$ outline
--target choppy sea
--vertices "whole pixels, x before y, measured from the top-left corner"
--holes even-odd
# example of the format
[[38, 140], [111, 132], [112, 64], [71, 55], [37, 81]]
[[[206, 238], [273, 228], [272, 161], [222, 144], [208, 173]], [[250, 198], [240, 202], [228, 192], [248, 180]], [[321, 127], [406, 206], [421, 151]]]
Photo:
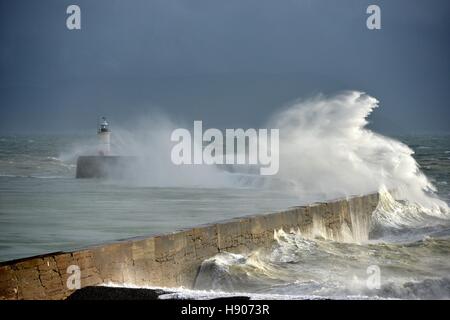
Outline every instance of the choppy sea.
[[[105, 179], [75, 179], [75, 155], [72, 150], [86, 137], [68, 136], [0, 136], [0, 261], [63, 250], [69, 250], [107, 241], [171, 231], [184, 227], [245, 215], [268, 212], [306, 203], [317, 199], [279, 190], [243, 184], [232, 187], [188, 187], [143, 185]], [[376, 216], [379, 220], [372, 231], [370, 241], [362, 244], [333, 242], [323, 239], [305, 239], [298, 233], [277, 232], [277, 240], [272, 249], [243, 254], [222, 253], [204, 262], [194, 290], [179, 290], [167, 297], [184, 297], [199, 298], [244, 293], [255, 298], [346, 298], [399, 298], [403, 299], [450, 298], [450, 224], [448, 219], [423, 214], [417, 223], [386, 223], [386, 219], [395, 212], [402, 212], [406, 217], [409, 210], [421, 210], [396, 201], [387, 194], [382, 194], [382, 203]], [[450, 135], [423, 136], [402, 136], [397, 138], [414, 150], [414, 157], [425, 174], [437, 188], [437, 196], [450, 204]], [[380, 285], [376, 288], [368, 286], [368, 278], [374, 271], [379, 272]]]

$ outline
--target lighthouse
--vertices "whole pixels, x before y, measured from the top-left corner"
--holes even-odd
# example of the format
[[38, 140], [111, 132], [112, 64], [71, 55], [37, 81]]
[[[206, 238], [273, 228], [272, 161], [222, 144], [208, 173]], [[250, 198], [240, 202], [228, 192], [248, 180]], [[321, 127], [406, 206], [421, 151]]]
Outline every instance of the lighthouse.
[[128, 173], [128, 169], [137, 166], [138, 162], [136, 157], [131, 156], [111, 155], [110, 148], [110, 138], [111, 132], [109, 128], [109, 124], [106, 118], [102, 117], [99, 122], [97, 134], [98, 138], [98, 147], [95, 155], [80, 155], [77, 160], [76, 174], [76, 178], [104, 178], [111, 177], [120, 178], [125, 177]]
[[110, 155], [110, 137], [111, 133], [109, 129], [109, 125], [106, 119], [106, 117], [102, 117], [101, 120], [97, 133], [99, 141], [99, 147], [98, 151], [99, 155], [103, 156], [107, 156]]

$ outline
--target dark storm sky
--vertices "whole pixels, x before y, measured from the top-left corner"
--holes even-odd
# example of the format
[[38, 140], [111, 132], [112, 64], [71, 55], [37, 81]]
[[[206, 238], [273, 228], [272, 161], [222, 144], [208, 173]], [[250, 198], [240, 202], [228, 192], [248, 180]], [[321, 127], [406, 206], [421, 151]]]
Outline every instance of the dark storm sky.
[[[381, 100], [381, 108], [372, 116], [373, 126], [382, 132], [450, 132], [450, 0], [398, 0], [394, 1], [328, 0], [92, 0], [42, 0], [38, 1], [0, 0], [0, 134], [46, 132], [74, 132], [92, 130], [98, 115], [107, 115], [113, 123], [125, 123], [156, 108], [174, 119], [203, 120], [208, 127], [258, 127], [278, 108], [289, 101], [321, 92], [331, 94], [337, 91], [351, 89], [365, 91]], [[379, 4], [382, 11], [382, 30], [372, 32], [366, 28], [366, 9], [369, 4]], [[69, 31], [66, 27], [66, 9], [69, 4], [78, 4], [82, 11], [82, 31]]]

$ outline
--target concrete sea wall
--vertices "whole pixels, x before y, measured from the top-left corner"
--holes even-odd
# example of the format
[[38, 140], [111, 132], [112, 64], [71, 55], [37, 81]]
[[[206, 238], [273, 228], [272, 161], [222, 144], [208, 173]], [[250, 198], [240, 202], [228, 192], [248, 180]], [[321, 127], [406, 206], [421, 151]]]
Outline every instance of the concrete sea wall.
[[119, 178], [123, 176], [127, 177], [127, 170], [132, 167], [138, 161], [138, 157], [126, 156], [80, 156], [77, 160], [76, 174], [76, 178], [94, 178], [115, 177]]
[[290, 208], [284, 211], [266, 214], [248, 216], [177, 231], [172, 233], [135, 238], [94, 246], [71, 252], [60, 252], [0, 263], [0, 299], [63, 299], [75, 292], [67, 287], [68, 278], [72, 275], [67, 272], [70, 265], [79, 266], [82, 287], [96, 285], [111, 282], [168, 287], [175, 287], [179, 286], [192, 287], [202, 261], [222, 251], [235, 252], [244, 252], [261, 247], [270, 247], [274, 240], [274, 231], [282, 228], [287, 232], [298, 229], [306, 237], [318, 237], [339, 241], [352, 241], [361, 242], [367, 240], [369, 235], [371, 216], [379, 201], [379, 194], [376, 193], [303, 206]]

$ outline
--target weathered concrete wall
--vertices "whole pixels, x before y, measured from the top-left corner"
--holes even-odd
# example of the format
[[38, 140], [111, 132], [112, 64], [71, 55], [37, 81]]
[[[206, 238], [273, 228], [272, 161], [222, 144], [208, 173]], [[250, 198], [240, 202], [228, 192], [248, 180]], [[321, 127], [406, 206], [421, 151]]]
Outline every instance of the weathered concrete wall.
[[76, 178], [93, 178], [116, 177], [126, 176], [128, 172], [126, 171], [130, 168], [138, 161], [137, 157], [127, 156], [81, 156], [77, 158]]
[[248, 216], [178, 231], [173, 233], [137, 238], [96, 246], [73, 252], [61, 252], [30, 258], [0, 263], [0, 299], [63, 299], [73, 293], [66, 285], [69, 275], [66, 269], [71, 265], [78, 265], [81, 271], [81, 286], [85, 287], [109, 282], [130, 283], [137, 285], [149, 285], [169, 287], [179, 286], [192, 287], [202, 261], [222, 251], [243, 252], [259, 247], [269, 247], [274, 241], [274, 231], [282, 228], [288, 232], [296, 228], [306, 237], [319, 237], [340, 241], [363, 241], [368, 239], [371, 215], [378, 203], [378, 193], [298, 207], [294, 207], [284, 211], [262, 215]]

